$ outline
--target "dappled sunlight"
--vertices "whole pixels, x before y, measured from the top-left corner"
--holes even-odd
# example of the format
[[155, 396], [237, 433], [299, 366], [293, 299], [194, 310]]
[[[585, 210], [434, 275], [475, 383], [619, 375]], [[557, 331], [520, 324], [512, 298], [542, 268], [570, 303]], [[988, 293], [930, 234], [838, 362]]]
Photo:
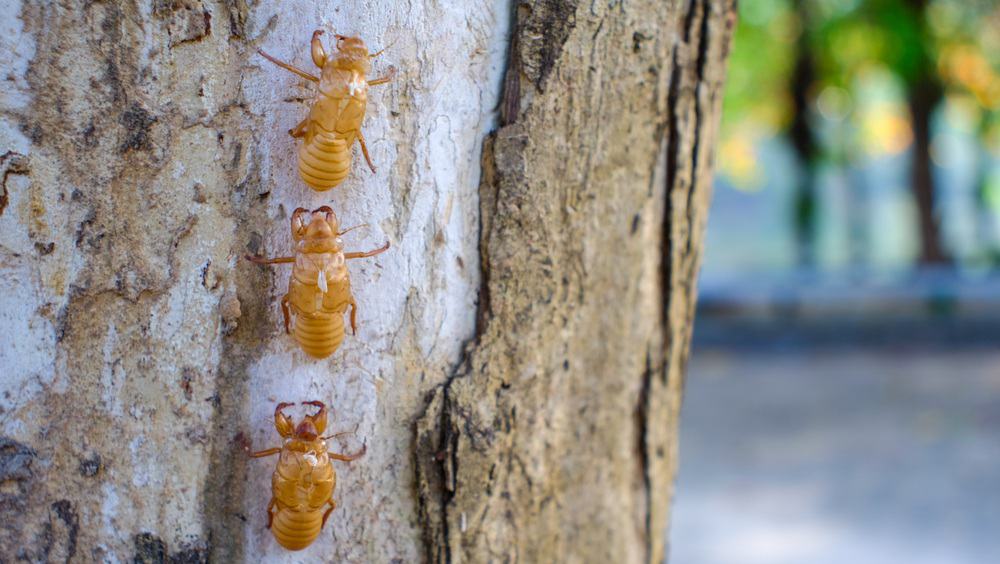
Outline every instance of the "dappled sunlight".
[[865, 114], [862, 118], [861, 137], [860, 145], [864, 148], [865, 154], [872, 156], [895, 155], [909, 147], [913, 139], [912, 129], [908, 117], [899, 105], [884, 103], [880, 103], [866, 109]]
[[984, 109], [993, 110], [1000, 108], [1000, 75], [990, 64], [982, 52], [972, 45], [952, 45], [944, 48], [939, 59], [939, 72], [947, 80], [951, 80], [969, 90]]
[[755, 146], [756, 138], [749, 133], [745, 133], [741, 135], [731, 135], [721, 142], [718, 151], [719, 155], [718, 162], [719, 169], [731, 179], [735, 188], [743, 191], [754, 192], [760, 190], [763, 178], [758, 163]]

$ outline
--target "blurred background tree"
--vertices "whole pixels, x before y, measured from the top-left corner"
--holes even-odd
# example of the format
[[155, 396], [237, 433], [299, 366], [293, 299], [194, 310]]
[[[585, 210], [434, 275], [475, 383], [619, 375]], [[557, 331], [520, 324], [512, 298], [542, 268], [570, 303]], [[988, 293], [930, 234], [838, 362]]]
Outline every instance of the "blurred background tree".
[[[741, 6], [725, 106], [720, 158], [721, 174], [713, 220], [723, 223], [710, 230], [706, 276], [724, 270], [803, 269], [907, 272], [924, 265], [954, 266], [963, 271], [989, 269], [998, 262], [1000, 243], [1000, 125], [1000, 5], [993, 1], [921, 0], [745, 0]], [[747, 238], [748, 230], [762, 236], [757, 243]], [[748, 205], [758, 213], [745, 214]]]

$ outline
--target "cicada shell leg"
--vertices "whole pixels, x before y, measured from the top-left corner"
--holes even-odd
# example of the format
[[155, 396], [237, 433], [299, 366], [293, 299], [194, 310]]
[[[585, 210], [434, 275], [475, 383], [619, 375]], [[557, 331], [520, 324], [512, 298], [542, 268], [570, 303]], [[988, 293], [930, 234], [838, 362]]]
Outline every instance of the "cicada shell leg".
[[345, 259], [349, 259], [366, 258], [378, 255], [386, 251], [390, 248], [390, 244], [388, 241], [383, 247], [369, 251], [365, 252], [353, 252], [344, 254]]
[[323, 34], [323, 30], [314, 30], [310, 43], [311, 47], [311, 56], [314, 63], [318, 68], [323, 68], [328, 58], [325, 50], [319, 37]]
[[357, 131], [357, 137], [362, 150], [363, 155], [369, 167], [373, 173], [377, 172], [370, 155], [363, 135], [359, 128]]
[[299, 138], [304, 137], [306, 133], [306, 129], [308, 122], [308, 118], [305, 118], [298, 124], [293, 128], [289, 130], [289, 134], [294, 138]]
[[352, 294], [350, 302], [351, 311], [350, 314], [350, 319], [352, 334], [356, 336], [357, 316], [357, 304]]
[[271, 528], [273, 521], [274, 514], [273, 510], [276, 502], [274, 497], [272, 496], [268, 505], [267, 510], [267, 516], [268, 516], [266, 528], [269, 529]]
[[289, 299], [288, 294], [285, 294], [281, 301], [281, 305], [283, 316], [284, 326], [286, 334], [290, 334], [290, 318]]
[[268, 264], [291, 263], [295, 262], [295, 257], [280, 257], [269, 259], [262, 257], [258, 257], [251, 255], [246, 255], [245, 258], [250, 261], [256, 264]]
[[325, 524], [329, 516], [336, 507], [335, 503], [332, 499], [328, 501], [330, 507], [324, 513], [322, 518], [321, 529]]
[[281, 449], [279, 446], [274, 448], [267, 449], [260, 451], [250, 453], [250, 457], [257, 458], [269, 456], [280, 453]]
[[366, 453], [367, 448], [364, 444], [361, 450], [353, 454], [344, 454], [329, 452], [328, 455], [331, 459], [336, 460], [347, 462], [355, 460], [361, 457]]
[[259, 48], [257, 53], [259, 54], [271, 62], [284, 69], [305, 79], [315, 82], [319, 82], [319, 78], [290, 64], [284, 62], [268, 54]]
[[384, 84], [392, 81], [397, 73], [396, 67], [390, 66], [388, 74], [382, 77], [368, 81], [366, 82], [370, 86], [374, 86]]
[[280, 436], [287, 438], [291, 437], [294, 433], [294, 425], [291, 419], [281, 411], [286, 407], [294, 405], [293, 403], [283, 402], [276, 406], [274, 414], [275, 426]]
[[327, 413], [327, 409], [324, 403], [320, 401], [306, 401], [301, 403], [304, 405], [308, 405], [320, 408], [315, 414], [306, 416], [306, 419], [312, 420], [317, 432], [321, 435], [326, 429], [328, 416]]

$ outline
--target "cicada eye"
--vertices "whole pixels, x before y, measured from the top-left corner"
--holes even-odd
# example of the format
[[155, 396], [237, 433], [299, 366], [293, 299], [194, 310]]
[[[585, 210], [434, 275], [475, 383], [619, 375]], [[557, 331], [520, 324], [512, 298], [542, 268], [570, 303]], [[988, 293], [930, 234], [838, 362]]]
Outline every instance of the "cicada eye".
[[300, 234], [304, 231], [306, 227], [305, 223], [303, 219], [304, 214], [308, 213], [308, 210], [302, 208], [298, 208], [293, 213], [291, 223], [292, 230], [294, 234]]
[[336, 231], [337, 218], [334, 212], [330, 207], [325, 206], [316, 210], [317, 212], [321, 212], [323, 214], [323, 218], [327, 223], [332, 225], [335, 231]]

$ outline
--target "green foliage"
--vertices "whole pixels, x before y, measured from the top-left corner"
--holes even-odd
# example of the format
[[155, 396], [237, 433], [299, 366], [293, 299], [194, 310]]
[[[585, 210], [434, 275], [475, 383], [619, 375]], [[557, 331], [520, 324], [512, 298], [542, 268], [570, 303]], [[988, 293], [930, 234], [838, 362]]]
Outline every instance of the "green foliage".
[[[801, 49], [808, 49], [815, 63], [816, 79], [812, 92], [815, 97], [826, 85], [852, 90], [854, 79], [862, 72], [873, 67], [886, 69], [907, 86], [923, 78], [942, 81], [951, 86], [967, 89], [945, 69], [950, 61], [940, 59], [953, 46], [967, 46], [966, 57], [981, 57], [995, 76], [1000, 68], [1000, 6], [991, 0], [743, 0], [739, 4], [740, 17], [730, 64], [724, 115], [727, 133], [747, 122], [773, 132], [781, 132], [790, 122], [790, 88], [796, 57]], [[969, 74], [980, 75], [989, 70], [973, 70]], [[989, 109], [990, 100], [979, 100]]]
[[822, 77], [826, 80], [844, 86], [855, 73], [867, 66], [875, 64], [885, 66], [907, 83], [911, 83], [933, 68], [929, 47], [923, 24], [923, 11], [917, 6], [920, 2], [901, 0], [868, 0], [850, 11], [843, 11], [816, 18], [810, 30], [812, 48], [817, 53]]
[[745, 0], [739, 3], [739, 22], [736, 30], [727, 79], [724, 113], [726, 127], [742, 124], [749, 120], [756, 126], [778, 132], [785, 127], [789, 118], [788, 81], [794, 62], [794, 45], [799, 33], [800, 21], [790, 0]]

